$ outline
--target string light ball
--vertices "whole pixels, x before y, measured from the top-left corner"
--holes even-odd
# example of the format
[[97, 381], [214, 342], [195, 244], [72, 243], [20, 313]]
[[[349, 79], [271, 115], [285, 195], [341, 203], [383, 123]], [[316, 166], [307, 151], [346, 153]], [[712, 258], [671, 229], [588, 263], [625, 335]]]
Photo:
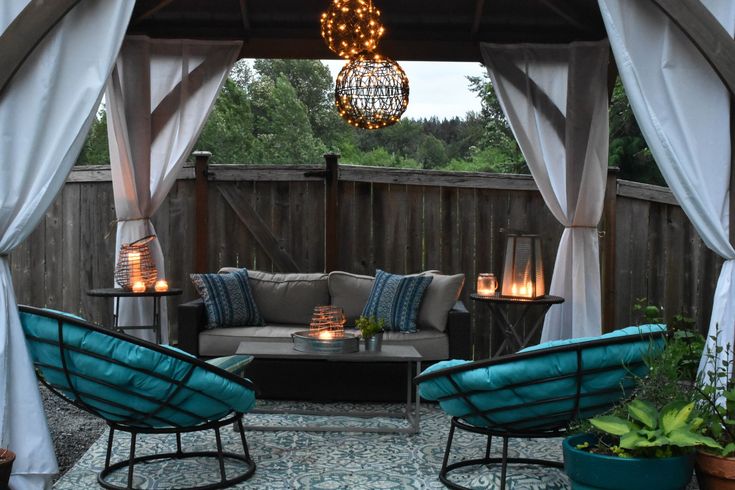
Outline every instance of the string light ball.
[[321, 35], [330, 50], [343, 58], [348, 59], [364, 50], [371, 51], [375, 49], [379, 40], [384, 33], [384, 28], [380, 22], [380, 11], [372, 6], [372, 0], [333, 0], [328, 10], [321, 15]]
[[335, 102], [340, 116], [352, 126], [365, 129], [377, 129], [397, 123], [407, 107], [409, 98], [409, 84], [407, 76], [398, 63], [388, 57], [384, 57], [376, 53], [362, 52], [348, 62], [338, 74], [335, 89]]

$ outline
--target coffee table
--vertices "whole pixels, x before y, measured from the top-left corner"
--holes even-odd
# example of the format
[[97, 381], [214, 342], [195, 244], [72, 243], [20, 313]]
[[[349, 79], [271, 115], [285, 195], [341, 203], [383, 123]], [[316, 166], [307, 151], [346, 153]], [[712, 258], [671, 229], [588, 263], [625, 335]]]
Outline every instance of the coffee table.
[[[248, 341], [239, 343], [237, 354], [248, 354], [256, 358], [314, 360], [326, 363], [338, 361], [343, 362], [403, 362], [406, 366], [406, 377], [407, 385], [405, 410], [400, 412], [356, 410], [352, 411], [283, 409], [279, 410], [255, 409], [249, 413], [281, 414], [370, 418], [382, 417], [405, 419], [409, 425], [402, 427], [367, 427], [305, 424], [297, 426], [247, 426], [249, 430], [272, 431], [344, 432], [408, 433], [413, 434], [419, 432], [420, 402], [418, 386], [414, 387], [413, 380], [413, 367], [417, 375], [421, 371], [422, 356], [413, 346], [383, 345], [381, 352], [366, 352], [361, 344], [359, 352], [344, 354], [332, 354], [308, 353], [294, 350], [293, 343], [286, 341], [275, 342], [259, 341]], [[416, 395], [412, 402], [412, 394]]]

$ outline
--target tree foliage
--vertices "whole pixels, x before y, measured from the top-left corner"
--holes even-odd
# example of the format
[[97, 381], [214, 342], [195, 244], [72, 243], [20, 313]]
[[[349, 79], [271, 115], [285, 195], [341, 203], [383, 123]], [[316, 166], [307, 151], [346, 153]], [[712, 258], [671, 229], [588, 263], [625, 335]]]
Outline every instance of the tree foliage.
[[[270, 164], [310, 164], [322, 162], [325, 151], [339, 151], [343, 163], [397, 167], [509, 173], [528, 173], [527, 167], [488, 76], [468, 77], [468, 87], [480, 100], [480, 111], [468, 111], [464, 117], [415, 119], [404, 118], [395, 125], [376, 131], [356, 129], [345, 123], [336, 112], [333, 99], [333, 80], [326, 65], [316, 60], [289, 60], [261, 59], [251, 63], [241, 60], [232, 68], [194, 149], [211, 151], [213, 163]], [[615, 87], [610, 109], [610, 164], [621, 167], [621, 178], [663, 184], [662, 179], [633, 116], [622, 86]], [[100, 164], [109, 162], [106, 119], [102, 108], [90, 132], [78, 162]]]

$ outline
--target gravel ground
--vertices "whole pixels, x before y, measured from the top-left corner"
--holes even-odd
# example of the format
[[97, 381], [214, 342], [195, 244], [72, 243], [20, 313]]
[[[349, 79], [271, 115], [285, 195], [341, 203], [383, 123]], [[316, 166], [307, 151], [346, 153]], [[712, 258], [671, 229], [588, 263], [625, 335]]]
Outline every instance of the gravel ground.
[[59, 475], [63, 475], [101, 435], [106, 427], [104, 421], [81, 410], [55, 395], [43, 386], [39, 384], [43, 401], [44, 407], [52, 437], [60, 471]]

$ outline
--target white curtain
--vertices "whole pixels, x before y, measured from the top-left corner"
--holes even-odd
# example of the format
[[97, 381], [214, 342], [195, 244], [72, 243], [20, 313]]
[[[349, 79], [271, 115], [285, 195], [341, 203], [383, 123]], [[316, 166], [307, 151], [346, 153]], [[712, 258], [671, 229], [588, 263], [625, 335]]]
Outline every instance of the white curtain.
[[[716, 288], [709, 332], [712, 337], [719, 325], [721, 343], [735, 345], [735, 251], [729, 241], [729, 186], [731, 145], [730, 140], [730, 99], [726, 89], [708, 63], [677, 26], [650, 2], [615, 0], [599, 0], [600, 8], [624, 87], [639, 126], [668, 185], [707, 246], [725, 259]], [[731, 36], [735, 30], [735, 2], [719, 0], [701, 0]]]
[[597, 226], [601, 218], [607, 172], [608, 138], [607, 68], [609, 47], [606, 41], [563, 45], [481, 45], [482, 54], [498, 98], [544, 200], [554, 216], [565, 228], [559, 245], [549, 294], [565, 297], [565, 303], [552, 307], [546, 317], [541, 341], [599, 335], [601, 331], [601, 285]]
[[[13, 490], [38, 489], [48, 485], [51, 476], [58, 471], [35, 376], [20, 324], [7, 255], [33, 231], [63, 184], [81, 149], [96, 112], [104, 87], [121, 44], [135, 1], [116, 2], [85, 0], [72, 9], [35, 49], [0, 96], [0, 240], [0, 447], [8, 447], [17, 454], [10, 485]], [[4, 31], [29, 2], [25, 0], [5, 0], [0, 10], [0, 32]]]
[[[210, 112], [219, 91], [242, 46], [241, 42], [225, 42], [182, 40], [156, 40], [140, 36], [126, 38], [107, 87], [107, 103], [108, 131], [114, 195], [118, 222], [115, 253], [116, 258], [121, 245], [156, 233], [150, 219], [159, 207], [175, 182], [178, 171], [185, 162]], [[150, 298], [120, 300], [120, 325], [151, 325], [153, 310]], [[165, 277], [165, 263], [160, 245], [157, 240], [153, 242], [152, 252], [160, 278]], [[163, 300], [161, 314], [163, 343], [168, 343], [167, 311]], [[150, 342], [156, 339], [151, 330], [130, 331]]]

